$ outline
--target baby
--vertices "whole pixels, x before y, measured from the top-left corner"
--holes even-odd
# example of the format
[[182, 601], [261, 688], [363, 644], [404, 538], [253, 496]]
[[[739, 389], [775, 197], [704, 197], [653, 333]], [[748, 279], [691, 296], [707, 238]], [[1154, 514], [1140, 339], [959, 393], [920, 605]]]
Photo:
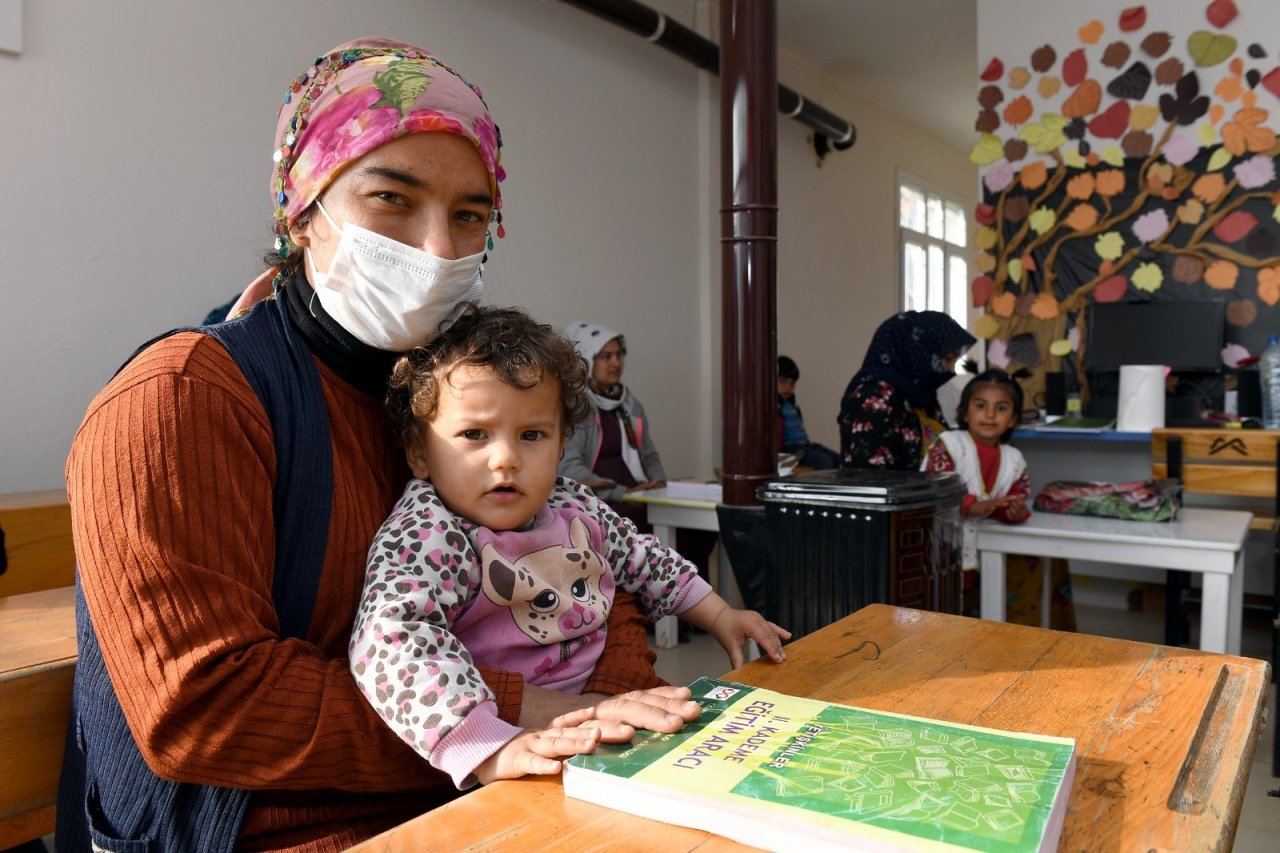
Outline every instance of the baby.
[[560, 756], [593, 750], [597, 734], [593, 729], [562, 728], [530, 733], [503, 721], [476, 665], [521, 673], [530, 684], [581, 694], [604, 645], [604, 628], [617, 585], [635, 595], [652, 620], [674, 613], [712, 634], [726, 650], [734, 667], [742, 665], [744, 641], [752, 638], [773, 661], [785, 660], [780, 643], [791, 634], [753, 611], [734, 610], [699, 577], [695, 566], [650, 535], [643, 535], [580, 484], [555, 475], [565, 439], [591, 411], [585, 394], [586, 367], [572, 343], [521, 310], [470, 306], [436, 338], [400, 358], [392, 374], [390, 402], [414, 477], [371, 544], [363, 596], [350, 645], [351, 668], [360, 689], [387, 723], [434, 766], [450, 774], [458, 788], [531, 773], [558, 773]]

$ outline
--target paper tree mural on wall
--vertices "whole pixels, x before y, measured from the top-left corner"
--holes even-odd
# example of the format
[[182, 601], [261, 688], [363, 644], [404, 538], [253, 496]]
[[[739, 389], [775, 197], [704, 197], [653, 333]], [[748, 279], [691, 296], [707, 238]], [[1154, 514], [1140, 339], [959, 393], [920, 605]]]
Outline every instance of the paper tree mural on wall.
[[[1047, 44], [1032, 51], [1027, 65], [1010, 66], [993, 57], [980, 75], [978, 132], [970, 160], [980, 166], [986, 199], [975, 211], [978, 277], [972, 282], [973, 305], [987, 309], [975, 331], [988, 342], [988, 359], [1001, 366], [1012, 362], [1033, 369], [1032, 390], [1038, 390], [1044, 369], [1065, 369], [1087, 383], [1081, 366], [1089, 306], [1101, 302], [1219, 297], [1227, 300], [1229, 364], [1262, 349], [1267, 335], [1280, 333], [1280, 187], [1274, 162], [1280, 146], [1273, 126], [1280, 97], [1280, 56], [1260, 41], [1243, 46], [1231, 30], [1239, 12], [1232, 0], [1215, 0], [1206, 8], [1206, 27], [1180, 39], [1148, 23], [1144, 5], [1125, 9], [1109, 27], [1094, 19], [1078, 29], [1079, 43], [1063, 51]], [[1201, 81], [1211, 72], [1216, 81], [1207, 92]]]

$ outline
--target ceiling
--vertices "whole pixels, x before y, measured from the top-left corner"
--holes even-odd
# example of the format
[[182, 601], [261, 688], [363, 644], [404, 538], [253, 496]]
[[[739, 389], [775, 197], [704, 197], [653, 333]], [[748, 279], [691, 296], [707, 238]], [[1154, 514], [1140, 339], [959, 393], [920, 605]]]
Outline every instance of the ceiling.
[[[925, 127], [967, 152], [977, 138], [973, 124], [976, 114], [976, 0], [777, 0], [778, 41], [781, 47], [862, 96], [921, 126]], [[858, 126], [857, 115], [840, 116]], [[805, 95], [821, 103], [820, 97], [801, 91]]]

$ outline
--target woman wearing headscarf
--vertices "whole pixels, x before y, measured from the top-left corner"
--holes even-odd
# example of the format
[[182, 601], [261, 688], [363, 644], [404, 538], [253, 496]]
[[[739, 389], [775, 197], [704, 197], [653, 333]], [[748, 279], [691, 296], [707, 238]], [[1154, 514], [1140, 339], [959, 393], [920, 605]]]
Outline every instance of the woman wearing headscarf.
[[[271, 183], [276, 237], [269, 268], [240, 300], [254, 309], [238, 320], [165, 336], [143, 347], [91, 403], [66, 464], [77, 556], [79, 661], [57, 813], [59, 848], [117, 850], [344, 849], [443, 802], [454, 790], [378, 718], [349, 675], [347, 649], [370, 542], [409, 476], [382, 402], [393, 361], [436, 331], [460, 301], [477, 296], [491, 229], [501, 238], [501, 139], [479, 91], [424, 49], [383, 39], [360, 39], [323, 54], [285, 89], [277, 123]], [[608, 624], [608, 644], [585, 698], [539, 690], [510, 673], [484, 672], [504, 719], [527, 728], [578, 724], [593, 715], [608, 739], [627, 739], [624, 723], [669, 731], [696, 714], [685, 690], [663, 687], [602, 702], [603, 695], [660, 685], [633, 602]]]
[[592, 419], [579, 426], [566, 444], [559, 469], [560, 475], [580, 481], [592, 488], [597, 495], [625, 514], [639, 511], [633, 519], [644, 520], [644, 508], [621, 503], [625, 492], [659, 487], [665, 484], [666, 477], [643, 406], [639, 399], [621, 382], [627, 353], [624, 335], [603, 326], [578, 320], [566, 327], [566, 334], [575, 344], [589, 368], [588, 396], [594, 408]]
[[[587, 363], [589, 370], [588, 395], [594, 407], [593, 417], [578, 427], [566, 443], [558, 471], [559, 475], [580, 481], [591, 488], [617, 512], [633, 522], [643, 531], [649, 531], [646, 505], [622, 501], [625, 493], [665, 486], [666, 476], [643, 405], [622, 381], [627, 352], [625, 337], [620, 333], [598, 324], [576, 320], [565, 331]], [[698, 566], [701, 576], [709, 579], [709, 559], [719, 537], [714, 531], [677, 528], [675, 549]], [[688, 630], [682, 622], [681, 631]]]
[[839, 417], [842, 467], [917, 470], [929, 447], [947, 427], [937, 397], [938, 389], [955, 375], [955, 363], [977, 340], [947, 314], [934, 311], [906, 311], [884, 320], [875, 333], [860, 370], [851, 380], [843, 396]]

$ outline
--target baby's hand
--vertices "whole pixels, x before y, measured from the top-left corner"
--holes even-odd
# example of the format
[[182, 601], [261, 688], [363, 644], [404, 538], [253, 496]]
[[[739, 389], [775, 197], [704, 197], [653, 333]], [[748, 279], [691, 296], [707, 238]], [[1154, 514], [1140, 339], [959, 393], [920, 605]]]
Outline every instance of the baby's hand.
[[753, 639], [767, 656], [776, 663], [786, 660], [786, 655], [782, 648], [782, 640], [790, 639], [792, 633], [766, 620], [757, 612], [726, 607], [717, 617], [709, 630], [729, 655], [732, 668], [736, 669], [744, 664], [743, 648], [746, 639]]
[[[570, 723], [569, 727], [560, 727], [525, 732], [502, 746], [475, 769], [474, 773], [480, 783], [484, 784], [503, 779], [513, 779], [528, 775], [555, 775], [561, 772], [561, 759], [594, 751], [601, 736], [600, 730], [592, 727], [576, 727]], [[563, 723], [568, 715], [555, 719], [552, 724]]]

